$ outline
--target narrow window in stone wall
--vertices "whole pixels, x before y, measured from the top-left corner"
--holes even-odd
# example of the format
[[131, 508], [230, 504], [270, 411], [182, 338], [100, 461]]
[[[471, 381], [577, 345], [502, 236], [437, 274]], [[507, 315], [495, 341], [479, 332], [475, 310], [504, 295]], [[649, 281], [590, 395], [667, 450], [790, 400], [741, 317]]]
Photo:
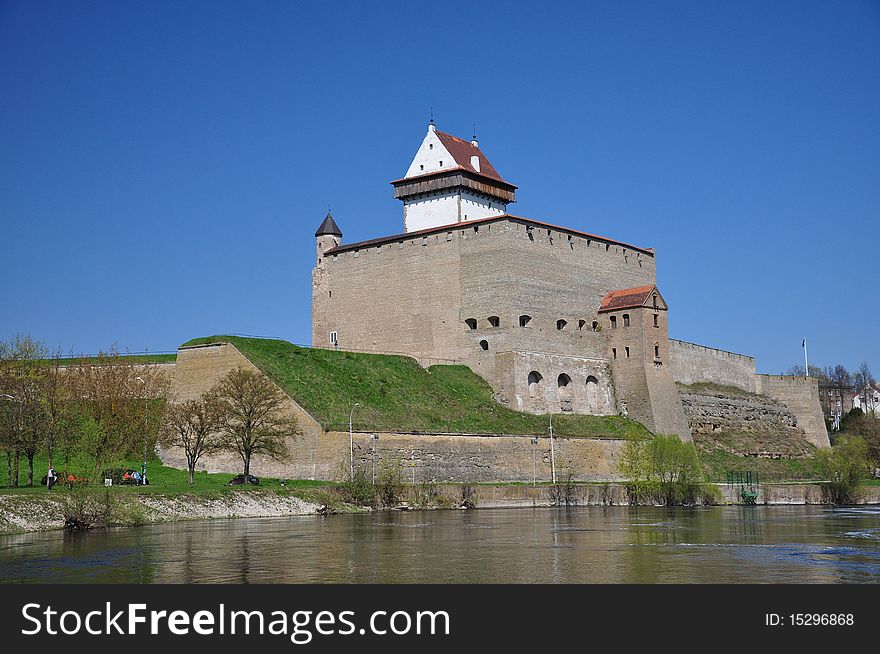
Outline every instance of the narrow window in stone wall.
[[519, 326], [522, 327], [526, 327], [532, 318], [528, 315], [524, 314], [519, 316]]
[[630, 349], [629, 347], [625, 347], [625, 352], [626, 358], [629, 358], [630, 356]]
[[659, 344], [655, 344], [654, 347], [654, 357], [656, 358], [660, 358], [660, 353]]
[[487, 319], [491, 327], [496, 328], [500, 326], [500, 318], [497, 316], [491, 316]]
[[653, 313], [653, 326], [655, 327], [659, 327], [659, 315], [655, 313], [654, 315]]
[[477, 329], [477, 320], [473, 318], [469, 318], [465, 320], [465, 324], [467, 325], [469, 329], [473, 330]]
[[479, 344], [481, 349], [485, 351], [487, 351], [489, 348], [488, 342], [485, 340], [481, 340]]
[[578, 321], [578, 330], [583, 330], [586, 324], [586, 321], [582, 319]]
[[616, 348], [612, 348], [612, 354], [614, 359], [618, 358], [617, 357], [617, 352]]
[[655, 293], [652, 297], [653, 304], [653, 308], [658, 308], [657, 297], [657, 296]]
[[630, 325], [630, 318], [629, 314], [623, 314], [623, 326], [625, 327], [629, 327]]
[[564, 330], [567, 325], [567, 320], [566, 322], [564, 319], [561, 319], [557, 320], [556, 325], [557, 330]]
[[593, 321], [592, 324], [592, 329], [594, 332], [599, 331], [599, 322], [597, 321]]
[[611, 316], [610, 319], [610, 325], [612, 329], [616, 329], [617, 327], [617, 321], [616, 316]]

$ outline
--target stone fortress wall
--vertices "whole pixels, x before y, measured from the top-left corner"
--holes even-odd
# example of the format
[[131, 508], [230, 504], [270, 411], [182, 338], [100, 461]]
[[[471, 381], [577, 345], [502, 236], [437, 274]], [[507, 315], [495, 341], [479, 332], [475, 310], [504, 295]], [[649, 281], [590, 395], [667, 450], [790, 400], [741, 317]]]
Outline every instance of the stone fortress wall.
[[[533, 445], [531, 436], [511, 434], [498, 435], [399, 433], [380, 432], [377, 441], [371, 440], [371, 432], [354, 432], [355, 461], [369, 471], [375, 446], [378, 466], [390, 460], [399, 461], [408, 480], [414, 471], [416, 481], [466, 481], [477, 482], [500, 481], [529, 482], [534, 476], [539, 482], [551, 479], [549, 438], [541, 438]], [[810, 404], [798, 390], [812, 386], [803, 379], [789, 384], [784, 378], [761, 376], [763, 384], [779, 397], [788, 391], [788, 401], [769, 402], [717, 400], [700, 395], [683, 393], [685, 411], [695, 432], [714, 429], [742, 429], [761, 420], [798, 435], [804, 433], [797, 427]], [[298, 420], [301, 434], [289, 442], [291, 457], [289, 462], [280, 463], [256, 457], [253, 464], [256, 474], [278, 477], [331, 480], [343, 478], [348, 460], [348, 432], [325, 432], [319, 422], [290, 398], [286, 407]], [[256, 367], [231, 344], [181, 347], [174, 372], [171, 396], [176, 402], [195, 398], [210, 388], [229, 372], [238, 367], [256, 371]], [[616, 439], [556, 438], [554, 443], [558, 475], [570, 470], [577, 479], [596, 481], [620, 480], [618, 468], [624, 442]], [[229, 454], [207, 456], [200, 462], [199, 469], [211, 472], [236, 472], [240, 470], [239, 458]], [[185, 468], [183, 452], [166, 448], [159, 453], [166, 464]], [[789, 403], [799, 407], [800, 412], [787, 409]], [[171, 370], [171, 364], [162, 364], [164, 372]]]
[[[754, 358], [748, 356], [706, 347], [683, 341], [670, 339], [674, 380], [679, 383], [688, 385], [705, 382], [734, 387], [769, 398], [784, 405], [795, 417], [797, 428], [803, 431], [808, 441], [817, 447], [830, 447], [830, 440], [819, 400], [818, 381], [814, 378], [756, 374]], [[718, 412], [716, 423], [725, 424], [724, 412]]]
[[[654, 253], [605, 239], [514, 217], [500, 217], [455, 225], [428, 233], [410, 233], [374, 242], [338, 246], [335, 238], [319, 237], [319, 255], [313, 278], [313, 345], [330, 344], [330, 332], [335, 332], [340, 348], [371, 352], [405, 352], [413, 356], [466, 364], [492, 384], [498, 401], [515, 409], [537, 413], [567, 411], [600, 414], [617, 414], [606, 336], [601, 333], [597, 312], [603, 294], [621, 284], [635, 286], [655, 283]], [[559, 387], [559, 378], [572, 380], [568, 387]]]
[[755, 361], [753, 357], [729, 352], [670, 338], [670, 352], [673, 375], [676, 382], [688, 385], [701, 382], [709, 382], [727, 386], [733, 386], [754, 393], [757, 387]]
[[[531, 436], [515, 435], [433, 434], [399, 432], [395, 433], [377, 432], [378, 440], [371, 440], [372, 432], [354, 432], [353, 436], [356, 464], [369, 471], [372, 464], [374, 446], [379, 467], [389, 461], [400, 461], [406, 479], [411, 480], [414, 472], [416, 483], [427, 481], [481, 482], [496, 481], [530, 482], [534, 479], [545, 482], [551, 478], [551, 455], [549, 438], [540, 438], [533, 444]], [[292, 456], [288, 462], [275, 462], [262, 457], [255, 457], [252, 466], [256, 474], [281, 478], [332, 480], [344, 478], [349, 460], [349, 436], [347, 432], [324, 431], [319, 422], [290, 398], [285, 408], [297, 418], [301, 434], [287, 442]], [[259, 370], [231, 344], [180, 347], [171, 395], [177, 401], [194, 399], [209, 389], [225, 375], [239, 367], [255, 371]], [[573, 438], [555, 438], [554, 446], [558, 475], [571, 470], [579, 480], [619, 480], [616, 472], [624, 441], [611, 439]], [[198, 469], [212, 472], [239, 472], [242, 463], [234, 454], [203, 456]], [[163, 463], [185, 469], [186, 461], [183, 452], [175, 448], [165, 448], [160, 453]]]

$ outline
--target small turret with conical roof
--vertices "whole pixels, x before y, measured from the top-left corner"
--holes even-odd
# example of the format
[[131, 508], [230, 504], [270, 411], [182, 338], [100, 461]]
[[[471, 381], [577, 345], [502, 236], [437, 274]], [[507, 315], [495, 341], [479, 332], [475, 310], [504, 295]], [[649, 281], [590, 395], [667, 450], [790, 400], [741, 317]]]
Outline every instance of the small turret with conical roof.
[[329, 209], [323, 221], [316, 231], [314, 236], [318, 237], [327, 235], [341, 237], [342, 233], [332, 216]]
[[341, 230], [333, 218], [329, 210], [315, 233], [317, 244], [317, 258], [318, 264], [320, 264], [324, 254], [328, 250], [338, 245], [341, 241], [342, 234]]

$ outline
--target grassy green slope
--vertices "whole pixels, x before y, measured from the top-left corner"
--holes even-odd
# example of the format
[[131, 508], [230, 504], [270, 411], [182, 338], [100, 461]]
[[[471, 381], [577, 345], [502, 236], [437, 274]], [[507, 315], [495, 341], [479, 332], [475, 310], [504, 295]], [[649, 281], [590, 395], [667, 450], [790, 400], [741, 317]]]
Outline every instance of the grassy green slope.
[[[297, 347], [284, 341], [227, 336], [213, 336], [190, 340], [184, 346], [223, 342], [232, 344], [328, 429], [348, 429], [349, 412], [355, 402], [361, 404], [354, 411], [353, 427], [357, 430], [474, 433], [547, 434], [549, 418], [509, 410], [495, 402], [489, 384], [465, 366], [433, 366], [425, 371], [410, 357], [345, 352]], [[618, 438], [648, 434], [640, 423], [614, 416], [554, 415], [554, 433], [561, 436], [576, 436]]]

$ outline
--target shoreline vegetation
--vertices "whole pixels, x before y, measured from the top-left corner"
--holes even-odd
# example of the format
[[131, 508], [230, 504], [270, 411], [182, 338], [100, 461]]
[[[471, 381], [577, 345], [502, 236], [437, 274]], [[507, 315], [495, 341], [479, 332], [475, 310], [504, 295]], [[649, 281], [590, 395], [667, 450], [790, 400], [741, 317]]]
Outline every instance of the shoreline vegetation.
[[[240, 456], [244, 480], [249, 479], [252, 454], [284, 462], [290, 455], [287, 440], [299, 431], [296, 422], [281, 409], [285, 394], [294, 398], [329, 429], [346, 422], [356, 399], [360, 405], [354, 427], [381, 430], [419, 429], [456, 433], [544, 434], [546, 417], [512, 411], [495, 402], [489, 385], [464, 366], [433, 366], [426, 370], [409, 357], [342, 352], [298, 347], [283, 341], [229, 337], [197, 339], [185, 345], [232, 342], [262, 373], [234, 369], [195, 402], [168, 403], [168, 380], [139, 358], [112, 350], [65, 367], [64, 360], [25, 335], [0, 343], [0, 442], [6, 454], [5, 488], [0, 488], [0, 534], [57, 529], [74, 531], [180, 520], [322, 514], [358, 511], [523, 506], [635, 505], [698, 506], [723, 504], [880, 503], [880, 483], [867, 479], [880, 459], [880, 432], [874, 419], [853, 422], [862, 432], [837, 436], [833, 450], [816, 452], [803, 483], [773, 483], [761, 472], [760, 484], [749, 475], [747, 484], [716, 484], [721, 467], [732, 471], [730, 435], [719, 434], [699, 448], [674, 436], [654, 435], [639, 423], [616, 416], [565, 415], [554, 421], [556, 436], [626, 439], [620, 470], [625, 482], [580, 482], [578, 472], [559, 464], [557, 483], [408, 483], [398, 461], [381, 462], [375, 479], [361, 469], [343, 481], [261, 479], [259, 485], [229, 486], [235, 474], [197, 472], [200, 456], [220, 450]], [[187, 451], [187, 470], [166, 467], [156, 454], [164, 447], [179, 447]], [[59, 484], [51, 491], [40, 476], [53, 469]], [[144, 468], [149, 484], [136, 485]], [[115, 478], [114, 486], [103, 486], [106, 477]], [[790, 464], [782, 474], [796, 471]]]
[[[187, 471], [164, 467], [154, 460], [150, 477], [158, 481], [148, 486], [91, 486], [69, 489], [62, 485], [50, 491], [41, 486], [0, 489], [0, 536], [34, 532], [141, 526], [178, 521], [281, 517], [392, 510], [553, 507], [562, 509], [580, 506], [712, 506], [741, 504], [738, 484], [697, 483], [676, 489], [677, 496], [670, 500], [667, 489], [644, 482], [583, 482], [566, 479], [554, 483], [405, 483], [390, 475], [373, 483], [360, 473], [352, 481], [280, 480], [262, 478], [259, 487], [229, 487], [232, 474], [197, 472], [194, 486], [186, 484]], [[757, 505], [840, 504], [839, 500], [822, 481], [760, 484]], [[866, 481], [847, 497], [847, 504], [880, 504], [880, 482]]]

